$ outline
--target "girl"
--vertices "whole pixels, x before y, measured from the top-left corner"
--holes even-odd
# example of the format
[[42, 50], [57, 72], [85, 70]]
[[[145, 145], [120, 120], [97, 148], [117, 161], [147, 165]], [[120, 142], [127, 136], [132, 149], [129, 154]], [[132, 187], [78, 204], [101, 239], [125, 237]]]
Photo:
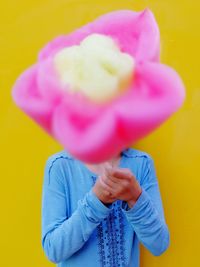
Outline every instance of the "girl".
[[142, 151], [133, 148], [129, 148], [124, 150], [118, 155], [109, 161], [98, 164], [85, 164], [73, 157], [64, 150], [57, 153], [49, 157], [46, 163], [44, 178], [42, 198], [42, 244], [45, 254], [51, 262], [56, 263], [58, 267], [77, 267], [81, 266], [92, 267], [128, 267], [130, 266], [139, 267], [139, 244], [140, 242], [155, 256], [161, 255], [169, 246], [169, 231], [165, 220], [159, 187], [153, 160], [150, 155]]

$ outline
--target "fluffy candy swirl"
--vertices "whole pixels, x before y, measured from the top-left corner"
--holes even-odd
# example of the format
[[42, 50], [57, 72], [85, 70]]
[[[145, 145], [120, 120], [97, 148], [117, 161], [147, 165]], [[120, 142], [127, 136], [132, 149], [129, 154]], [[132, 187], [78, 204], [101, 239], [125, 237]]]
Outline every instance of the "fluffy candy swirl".
[[21, 109], [61, 144], [72, 156], [86, 163], [100, 163], [109, 160], [125, 148], [132, 146], [133, 144], [153, 131], [168, 119], [182, 104], [185, 98], [185, 87], [180, 77], [176, 71], [167, 65], [160, 63], [160, 37], [159, 28], [153, 14], [149, 9], [138, 12], [130, 10], [118, 10], [104, 15], [66, 35], [58, 36], [47, 44], [39, 53], [38, 61], [23, 72], [17, 80], [12, 92], [13, 99]]
[[126, 53], [122, 53], [112, 38], [101, 34], [91, 34], [84, 39], [80, 44], [65, 48], [59, 51], [54, 57], [54, 63], [56, 71], [58, 74], [63, 88], [67, 87], [71, 91], [75, 92], [79, 91], [81, 92], [90, 99], [95, 102], [101, 103], [112, 99], [124, 91], [132, 81], [134, 72], [135, 62], [133, 57]]

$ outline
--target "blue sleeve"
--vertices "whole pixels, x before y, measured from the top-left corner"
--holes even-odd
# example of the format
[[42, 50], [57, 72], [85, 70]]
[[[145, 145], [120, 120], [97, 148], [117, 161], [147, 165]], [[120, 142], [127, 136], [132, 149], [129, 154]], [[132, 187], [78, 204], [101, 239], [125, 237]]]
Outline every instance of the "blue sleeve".
[[139, 240], [153, 255], [158, 256], [162, 254], [169, 246], [169, 232], [168, 227], [165, 221], [164, 213], [162, 203], [159, 187], [153, 160], [150, 156], [145, 157], [145, 162], [143, 169], [143, 173], [141, 183], [142, 192], [133, 207], [129, 209], [127, 204], [122, 206], [122, 210], [126, 217], [133, 227], [136, 234]]
[[63, 173], [61, 168], [59, 168], [58, 160], [56, 161], [48, 160], [45, 169], [42, 196], [42, 246], [48, 259], [54, 263], [58, 263], [65, 260], [80, 249], [89, 238], [91, 234], [100, 222], [106, 217], [110, 211], [110, 208], [105, 206], [96, 196], [91, 189], [84, 197], [84, 198], [78, 201], [77, 208], [69, 218], [67, 216], [66, 194], [63, 179]]

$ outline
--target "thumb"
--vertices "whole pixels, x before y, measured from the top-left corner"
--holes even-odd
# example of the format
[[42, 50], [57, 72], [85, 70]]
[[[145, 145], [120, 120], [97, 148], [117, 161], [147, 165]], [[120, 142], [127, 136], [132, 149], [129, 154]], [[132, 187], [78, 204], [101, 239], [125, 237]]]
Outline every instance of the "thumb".
[[109, 176], [113, 175], [112, 174], [113, 168], [111, 164], [110, 163], [106, 163], [104, 171], [104, 175]]

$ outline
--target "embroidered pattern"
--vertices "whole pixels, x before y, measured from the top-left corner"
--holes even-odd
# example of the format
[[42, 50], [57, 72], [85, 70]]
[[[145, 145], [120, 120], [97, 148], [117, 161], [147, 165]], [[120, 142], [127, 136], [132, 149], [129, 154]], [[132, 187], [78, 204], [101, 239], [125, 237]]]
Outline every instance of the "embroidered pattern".
[[[112, 205], [114, 206], [107, 218], [104, 219], [97, 227], [98, 248], [99, 254], [100, 266], [103, 267], [126, 267], [125, 247], [124, 230], [124, 222], [122, 212], [120, 207], [121, 201], [119, 200]], [[93, 180], [93, 184], [94, 184], [96, 180], [96, 176], [92, 176]], [[116, 226], [119, 225], [119, 227]]]

